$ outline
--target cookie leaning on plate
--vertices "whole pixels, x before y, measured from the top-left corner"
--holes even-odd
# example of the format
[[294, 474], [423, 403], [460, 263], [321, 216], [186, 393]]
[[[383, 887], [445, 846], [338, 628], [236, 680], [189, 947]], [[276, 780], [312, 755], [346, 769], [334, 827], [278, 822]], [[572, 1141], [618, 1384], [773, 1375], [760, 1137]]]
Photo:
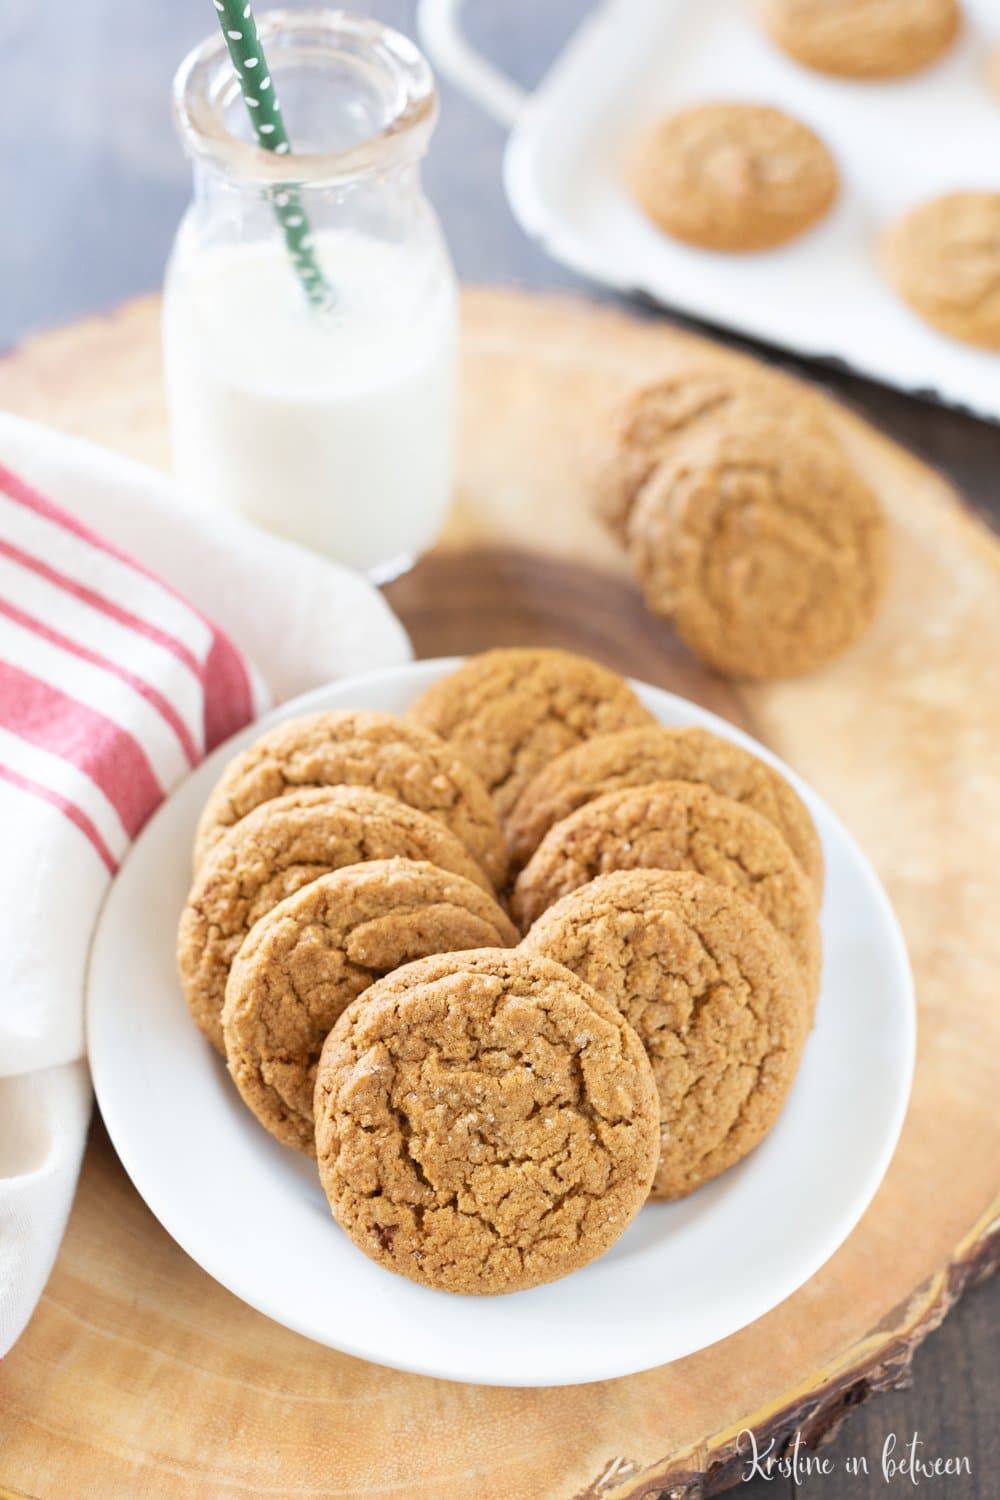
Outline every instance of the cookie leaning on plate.
[[516, 881], [511, 898], [511, 913], [524, 931], [560, 898], [605, 873], [640, 868], [695, 872], [743, 895], [775, 927], [801, 968], [810, 1001], [818, 994], [821, 946], [814, 890], [781, 834], [764, 818], [745, 805], [714, 793], [709, 787], [679, 780], [610, 792], [582, 806], [551, 828]]
[[781, 419], [758, 409], [752, 422], [721, 422], [688, 435], [647, 481], [633, 507], [627, 523], [628, 548], [649, 609], [668, 616], [684, 641], [703, 660], [721, 672], [740, 678], [787, 677], [814, 669], [848, 648], [867, 630], [882, 599], [887, 575], [887, 530], [878, 502], [834, 440], [801, 428], [790, 435]]
[[517, 871], [526, 863], [550, 828], [580, 807], [609, 792], [665, 781], [694, 781], [747, 806], [771, 822], [783, 836], [820, 896], [823, 888], [823, 857], [821, 844], [808, 810], [786, 779], [777, 770], [733, 741], [697, 727], [675, 728], [657, 725], [600, 736], [558, 757], [536, 774], [524, 789], [509, 820], [507, 831], [512, 863]]
[[597, 734], [656, 721], [621, 676], [589, 659], [559, 649], [496, 649], [468, 659], [463, 665], [425, 690], [410, 709], [411, 719], [448, 742], [478, 774], [489, 789], [501, 818], [506, 819], [527, 780], [554, 756]]
[[628, 172], [630, 189], [651, 220], [672, 237], [703, 248], [737, 252], [766, 249], [792, 240], [826, 213], [838, 192], [837, 169], [821, 138], [800, 121], [771, 106], [731, 102], [709, 102], [684, 108], [649, 127], [635, 146]]
[[179, 970], [189, 1009], [198, 1027], [220, 1052], [225, 1052], [221, 1019], [226, 983], [233, 960], [252, 926], [277, 904], [319, 876], [345, 866], [397, 857], [426, 861], [490, 890], [489, 882], [464, 845], [444, 824], [394, 798], [357, 786], [302, 788], [261, 804], [227, 831], [199, 866], [179, 925], [177, 949]]
[[319, 1174], [336, 1219], [358, 1247], [384, 1267], [431, 1287], [463, 1294], [499, 1294], [562, 1278], [605, 1252], [629, 1224], [648, 1194], [659, 1153], [658, 1104], [652, 1069], [638, 1038], [616, 1007], [552, 960], [518, 951], [490, 950], [424, 959], [380, 981], [344, 1013], [326, 1041], [317, 1074], [315, 1106]]
[[282, 1142], [309, 1153], [314, 1150], [312, 1105], [315, 1070], [326, 1035], [346, 1006], [377, 979], [415, 958], [467, 948], [493, 947], [516, 942], [516, 931], [494, 898], [469, 880], [420, 861], [391, 859], [350, 866], [318, 878], [268, 912], [252, 929], [231, 967], [221, 1021], [229, 1070], [245, 1102], [265, 1127]]
[[651, 1196], [667, 1200], [684, 1196], [740, 1160], [763, 1139], [779, 1115], [796, 1075], [812, 1014], [799, 971], [771, 925], [741, 895], [693, 874], [635, 870], [605, 875], [565, 897], [539, 919], [518, 951], [554, 957], [617, 1005], [636, 1029], [651, 1061], [659, 1097], [661, 1149]]
[[938, 59], [950, 47], [960, 29], [961, 13], [957, 0], [761, 0], [760, 9], [762, 24], [779, 46], [798, 61], [821, 72], [853, 78], [889, 78], [914, 73]]
[[195, 837], [195, 868], [230, 827], [262, 803], [302, 786], [359, 785], [390, 795], [438, 819], [459, 837], [497, 888], [503, 884], [506, 872], [506, 853], [502, 831], [487, 792], [462, 759], [441, 740], [416, 725], [382, 712], [343, 711], [311, 714], [280, 723], [231, 760], [205, 805]]

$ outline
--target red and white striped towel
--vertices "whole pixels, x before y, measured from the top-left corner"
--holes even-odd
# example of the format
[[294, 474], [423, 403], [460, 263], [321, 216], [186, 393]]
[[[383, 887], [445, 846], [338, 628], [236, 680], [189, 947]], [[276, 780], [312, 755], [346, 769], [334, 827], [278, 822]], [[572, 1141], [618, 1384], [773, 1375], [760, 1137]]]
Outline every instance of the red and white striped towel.
[[76, 827], [108, 873], [113, 874], [127, 846], [171, 787], [211, 749], [267, 707], [267, 692], [257, 672], [223, 632], [154, 575], [0, 464], [0, 824], [24, 828], [47, 818], [53, 807]]
[[[188, 508], [167, 483], [142, 468], [0, 415], [0, 1163], [0, 1354], [16, 1339], [42, 1289], [61, 1237], [79, 1165], [90, 1100], [83, 1054], [82, 1003], [86, 957], [102, 898], [126, 849], [162, 798], [212, 748], [276, 700], [343, 673], [406, 660], [409, 642], [380, 597], [358, 576], [229, 518]], [[259, 672], [235, 642], [261, 652]]]

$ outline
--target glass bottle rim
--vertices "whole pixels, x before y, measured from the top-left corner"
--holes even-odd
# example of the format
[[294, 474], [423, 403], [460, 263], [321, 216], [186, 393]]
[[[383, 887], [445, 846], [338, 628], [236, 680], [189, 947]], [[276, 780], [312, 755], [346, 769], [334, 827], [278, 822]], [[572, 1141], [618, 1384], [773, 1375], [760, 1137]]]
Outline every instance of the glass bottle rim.
[[221, 31], [207, 38], [184, 57], [173, 79], [174, 120], [187, 153], [195, 159], [207, 160], [227, 175], [263, 185], [306, 185], [342, 181], [412, 162], [422, 156], [437, 116], [437, 92], [429, 65], [417, 46], [401, 33], [382, 23], [341, 10], [320, 8], [280, 9], [264, 11], [258, 19], [258, 33], [272, 70], [297, 57], [314, 59], [325, 50], [342, 55], [344, 50], [377, 63], [394, 90], [388, 117], [364, 140], [344, 150], [275, 154], [232, 132], [226, 121], [226, 111], [239, 94], [239, 85]]

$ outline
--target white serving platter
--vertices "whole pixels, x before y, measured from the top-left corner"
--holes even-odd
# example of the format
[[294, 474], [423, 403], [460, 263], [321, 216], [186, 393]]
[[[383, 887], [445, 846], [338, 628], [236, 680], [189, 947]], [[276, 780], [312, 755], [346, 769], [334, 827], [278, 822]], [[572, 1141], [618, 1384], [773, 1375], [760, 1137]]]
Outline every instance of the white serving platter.
[[[503, 174], [515, 218], [557, 260], [590, 279], [801, 355], [840, 363], [905, 391], [920, 393], [1000, 421], [1000, 355], [951, 340], [923, 323], [883, 282], [875, 252], [881, 231], [899, 214], [922, 199], [959, 188], [1000, 189], [1000, 101], [987, 85], [986, 62], [991, 43], [1000, 42], [1000, 9], [995, 0], [963, 0], [966, 21], [961, 37], [946, 58], [920, 74], [890, 82], [856, 82], [823, 76], [787, 58], [755, 23], [753, 0], [606, 0], [589, 14], [535, 93], [528, 97], [467, 45], [458, 26], [463, 0], [420, 0], [423, 41], [438, 68], [511, 129]], [[843, 181], [839, 200], [825, 220], [788, 247], [732, 256], [695, 249], [671, 240], [648, 221], [623, 186], [621, 165], [629, 143], [644, 122], [680, 106], [712, 98], [770, 102], [812, 124], [833, 151]]]
[[339, 682], [287, 704], [219, 749], [182, 784], [141, 833], [110, 890], [94, 940], [88, 979], [87, 1046], [98, 1101], [113, 1144], [138, 1191], [168, 1232], [203, 1268], [244, 1301], [291, 1329], [339, 1350], [390, 1366], [458, 1381], [519, 1386], [574, 1384], [630, 1374], [686, 1355], [733, 1333], [793, 1293], [833, 1254], [863, 1214], [888, 1166], [905, 1114], [914, 1060], [915, 1016], [912, 982], [902, 937], [885, 893], [860, 849], [825, 803], [760, 745], [711, 713], [661, 690], [635, 683], [642, 700], [665, 725], [699, 724], [741, 743], [784, 770], [807, 802], [822, 838], [827, 870], [822, 920], [825, 960], [817, 1016], [791, 1096], [773, 1131], [747, 1159], [682, 1202], [646, 1206], [611, 1252], [569, 1278], [529, 1291], [493, 1298], [456, 1297], [423, 1288], [377, 1267], [355, 1248], [332, 1220], [312, 1161], [280, 1146], [242, 1105], [222, 1062], [190, 1021], [176, 974], [174, 933], [190, 880], [192, 841], [198, 814], [226, 759], [270, 724], [296, 713], [350, 707], [402, 712], [424, 688], [458, 663], [437, 659]]

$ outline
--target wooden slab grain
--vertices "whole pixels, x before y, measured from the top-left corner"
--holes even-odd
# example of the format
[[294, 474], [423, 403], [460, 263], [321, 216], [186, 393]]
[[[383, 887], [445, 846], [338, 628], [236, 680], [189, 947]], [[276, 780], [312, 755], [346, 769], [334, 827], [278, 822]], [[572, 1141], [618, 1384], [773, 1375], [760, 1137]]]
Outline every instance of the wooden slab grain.
[[[1000, 847], [1000, 548], [943, 480], [844, 410], [830, 409], [845, 444], [879, 493], [893, 524], [893, 580], [886, 608], [871, 635], [851, 654], [810, 679], [740, 688], [701, 671], [664, 625], [644, 613], [620, 555], [582, 503], [595, 435], [623, 390], [702, 347], [694, 337], [575, 302], [481, 289], [464, 297], [465, 372], [459, 495], [442, 548], [389, 591], [423, 655], [526, 640], [564, 643], [691, 696], [749, 726], [811, 780], [857, 834], [885, 880], [906, 932], [919, 987], [919, 1053], [914, 1095], [899, 1149], [873, 1206], [843, 1248], [799, 1293], [758, 1323], [701, 1354], [634, 1378], [559, 1391], [510, 1391], [450, 1385], [391, 1372], [317, 1348], [252, 1312], [211, 1281], [160, 1230], [126, 1179], [97, 1123], [65, 1244], [36, 1317], [0, 1371], [0, 1486], [45, 1500], [274, 1497], [397, 1496], [404, 1500], [620, 1500], [714, 1492], [738, 1478], [738, 1431], [820, 1437], [862, 1396], [900, 1381], [915, 1347], [971, 1279], [994, 1267], [1000, 1243], [997, 1196], [1000, 927], [995, 918]], [[38, 339], [0, 366], [0, 404], [156, 463], [166, 463], [154, 301]]]

